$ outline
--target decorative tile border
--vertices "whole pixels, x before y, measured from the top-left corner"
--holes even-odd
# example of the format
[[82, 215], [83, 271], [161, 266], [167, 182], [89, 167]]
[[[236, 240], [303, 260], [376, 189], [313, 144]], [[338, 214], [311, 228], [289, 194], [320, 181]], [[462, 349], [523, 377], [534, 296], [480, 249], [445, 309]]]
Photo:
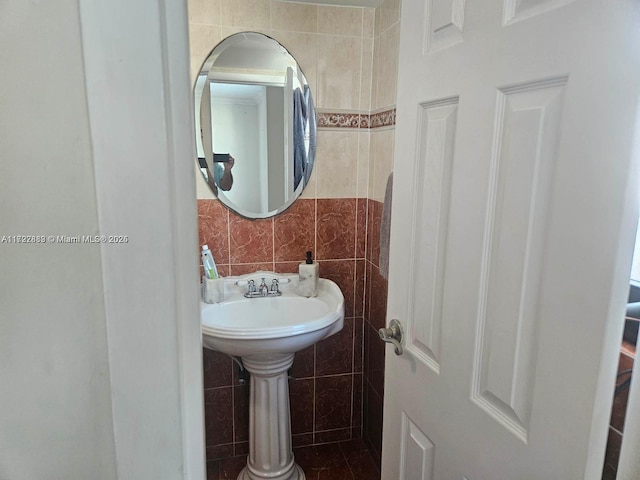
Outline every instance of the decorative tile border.
[[389, 110], [376, 113], [370, 115], [370, 124], [369, 128], [378, 128], [388, 126], [392, 126], [396, 124], [396, 109], [394, 108]]
[[361, 128], [361, 117], [369, 116], [367, 114], [351, 113], [340, 113], [318, 112], [317, 117], [317, 124], [318, 128]]
[[396, 108], [370, 114], [364, 113], [353, 113], [317, 112], [317, 124], [318, 128], [338, 128], [361, 129], [371, 129], [395, 125], [396, 121]]

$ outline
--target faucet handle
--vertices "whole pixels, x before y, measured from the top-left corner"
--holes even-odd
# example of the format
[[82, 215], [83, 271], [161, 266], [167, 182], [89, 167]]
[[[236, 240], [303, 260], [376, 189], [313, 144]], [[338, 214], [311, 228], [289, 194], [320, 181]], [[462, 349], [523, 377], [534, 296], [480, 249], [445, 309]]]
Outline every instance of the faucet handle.
[[279, 283], [278, 279], [273, 279], [272, 281], [270, 290], [273, 292], [279, 292]]
[[249, 280], [247, 283], [249, 293], [252, 293], [256, 291], [255, 281], [253, 280]]
[[259, 291], [262, 296], [268, 296], [269, 288], [266, 283], [265, 280], [264, 276], [259, 287]]

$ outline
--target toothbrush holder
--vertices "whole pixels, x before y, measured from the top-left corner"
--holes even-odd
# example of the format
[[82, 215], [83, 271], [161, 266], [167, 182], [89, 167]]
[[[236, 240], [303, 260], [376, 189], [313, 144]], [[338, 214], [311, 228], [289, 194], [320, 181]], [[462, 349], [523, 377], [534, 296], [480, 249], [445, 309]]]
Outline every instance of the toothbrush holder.
[[224, 299], [224, 279], [222, 278], [210, 279], [203, 275], [202, 288], [202, 298], [204, 302], [210, 304], [222, 302]]

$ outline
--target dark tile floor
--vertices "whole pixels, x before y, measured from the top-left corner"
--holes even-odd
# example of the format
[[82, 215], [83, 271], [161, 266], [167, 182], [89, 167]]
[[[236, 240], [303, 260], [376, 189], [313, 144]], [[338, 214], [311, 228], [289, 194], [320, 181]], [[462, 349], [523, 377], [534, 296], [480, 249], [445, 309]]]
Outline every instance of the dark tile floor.
[[[305, 472], [306, 480], [380, 480], [380, 474], [373, 459], [361, 439], [343, 442], [295, 448], [294, 453], [295, 459]], [[207, 462], [207, 480], [235, 480], [242, 469], [246, 464], [246, 456], [225, 459]]]

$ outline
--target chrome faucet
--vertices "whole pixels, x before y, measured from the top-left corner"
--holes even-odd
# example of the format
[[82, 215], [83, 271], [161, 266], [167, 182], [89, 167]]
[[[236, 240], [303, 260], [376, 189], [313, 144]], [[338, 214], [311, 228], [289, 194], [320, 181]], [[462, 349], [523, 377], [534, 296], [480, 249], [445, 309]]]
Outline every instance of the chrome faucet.
[[280, 283], [289, 283], [290, 279], [286, 278], [272, 279], [270, 287], [266, 282], [264, 276], [259, 286], [256, 286], [255, 280], [240, 280], [236, 282], [237, 287], [247, 285], [247, 290], [244, 294], [245, 298], [266, 297], [281, 296], [282, 294], [279, 288]]
[[259, 287], [259, 291], [261, 296], [268, 296], [269, 294], [269, 288], [266, 283], [265, 280], [264, 276], [262, 279], [262, 281]]

